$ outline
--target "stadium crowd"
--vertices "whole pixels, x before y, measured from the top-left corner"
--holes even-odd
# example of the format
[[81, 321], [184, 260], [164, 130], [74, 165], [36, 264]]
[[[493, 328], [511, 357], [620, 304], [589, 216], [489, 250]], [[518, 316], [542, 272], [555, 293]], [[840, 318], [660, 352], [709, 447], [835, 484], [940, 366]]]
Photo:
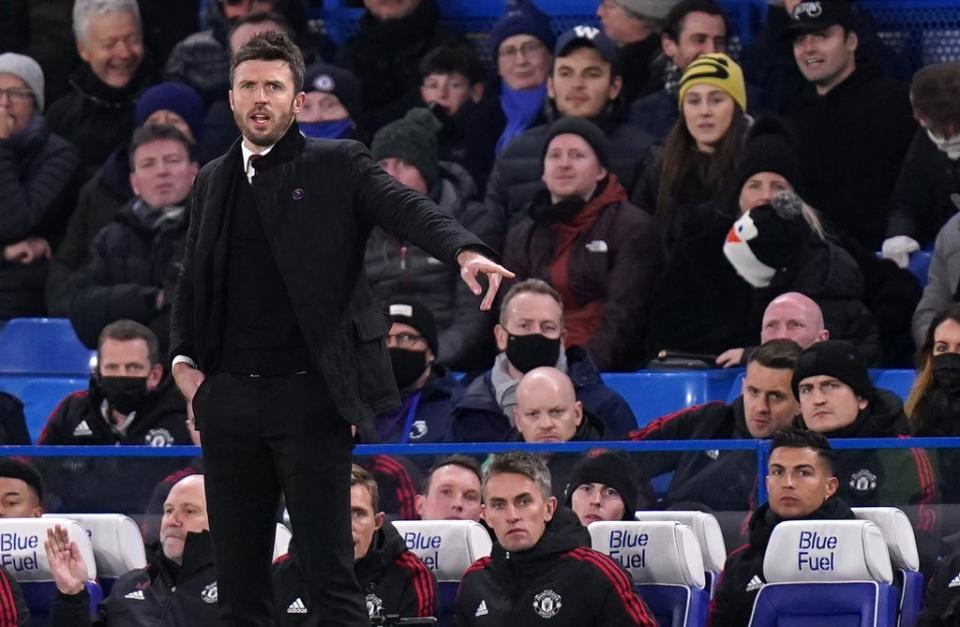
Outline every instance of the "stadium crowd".
[[[747, 625], [771, 530], [783, 520], [853, 518], [852, 507], [895, 506], [908, 509], [929, 588], [922, 625], [960, 625], [960, 547], [940, 506], [960, 503], [960, 453], [949, 449], [832, 450], [828, 439], [960, 436], [960, 60], [924, 66], [905, 84], [887, 74], [884, 45], [868, 12], [854, 0], [770, 0], [763, 26], [744, 49], [733, 49], [738, 34], [719, 0], [596, 0], [598, 21], [555, 32], [548, 0], [511, 0], [491, 31], [474, 40], [448, 30], [437, 0], [366, 0], [354, 36], [339, 49], [310, 22], [305, 0], [202, 0], [201, 28], [194, 2], [170, 3], [161, 12], [138, 0], [18, 1], [0, 22], [0, 324], [19, 317], [65, 317], [98, 359], [87, 388], [64, 397], [49, 417], [35, 445], [200, 445], [204, 432], [170, 377], [170, 310], [186, 240], [192, 185], [199, 171], [240, 140], [232, 103], [232, 55], [263, 31], [282, 32], [300, 46], [307, 64], [295, 125], [309, 139], [360, 141], [389, 176], [427, 198], [493, 249], [517, 278], [504, 285], [493, 312], [484, 312], [457, 272], [413, 244], [372, 227], [364, 256], [365, 277], [390, 324], [384, 342], [403, 403], [354, 428], [356, 444], [598, 442], [588, 454], [356, 457], [350, 485], [355, 568], [371, 617], [437, 615], [437, 578], [405, 545], [392, 520], [481, 521], [493, 540], [493, 552], [465, 573], [455, 612], [457, 625], [534, 624], [543, 580], [564, 598], [555, 625], [655, 625], [654, 617], [617, 563], [590, 549], [589, 523], [633, 519], [637, 510], [670, 509], [741, 513], [732, 526], [747, 544], [730, 555], [709, 611], [714, 627]], [[37, 517], [46, 512], [122, 512], [143, 521], [150, 565], [122, 576], [91, 617], [83, 557], [64, 529], [51, 530], [44, 549], [56, 587], [51, 625], [213, 625], [216, 608], [198, 596], [214, 579], [201, 460], [78, 457], [0, 460], [0, 517]], [[639, 424], [630, 405], [600, 375], [649, 368], [745, 368], [739, 395]], [[277, 625], [313, 625], [294, 541], [274, 566]], [[754, 450], [620, 452], [614, 440], [773, 440], [766, 476], [758, 476]], [[0, 568], [0, 627], [27, 625], [31, 617], [12, 573]], [[0, 391], [0, 444], [31, 444], [20, 399]], [[868, 368], [917, 368], [916, 381], [905, 402], [872, 382]], [[908, 268], [911, 253], [933, 251], [925, 286]], [[361, 339], [381, 341], [374, 330], [357, 327]]]

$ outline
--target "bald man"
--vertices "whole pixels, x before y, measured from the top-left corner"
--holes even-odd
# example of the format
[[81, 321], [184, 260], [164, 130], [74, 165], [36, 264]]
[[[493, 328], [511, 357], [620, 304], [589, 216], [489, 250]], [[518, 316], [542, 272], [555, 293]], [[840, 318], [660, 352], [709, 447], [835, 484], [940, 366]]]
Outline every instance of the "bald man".
[[[582, 403], [577, 400], [572, 382], [564, 372], [552, 367], [538, 367], [526, 373], [521, 380], [517, 389], [517, 404], [514, 410], [514, 430], [509, 440], [527, 442], [554, 443], [570, 441], [602, 441], [607, 430], [602, 418], [584, 410]], [[579, 456], [565, 453], [551, 455], [548, 464], [553, 480], [553, 494], [561, 499], [568, 478]]]
[[[760, 336], [762, 344], [774, 339], [791, 339], [804, 349], [817, 342], [824, 341], [830, 338], [830, 332], [825, 328], [823, 314], [818, 304], [807, 296], [798, 292], [787, 292], [772, 300], [766, 308], [762, 319]], [[747, 353], [756, 349], [734, 348], [726, 351], [717, 358], [716, 363], [725, 368], [742, 366], [749, 356]]]
[[173, 621], [184, 627], [204, 627], [218, 624], [217, 599], [217, 583], [211, 547], [203, 475], [190, 475], [176, 482], [165, 500], [157, 550], [148, 554], [148, 567], [123, 574], [113, 586], [109, 597], [98, 606], [97, 614], [92, 620], [89, 611], [89, 596], [85, 588], [87, 568], [75, 542], [69, 541], [66, 530], [59, 526], [49, 532], [44, 546], [52, 575], [58, 590], [51, 614], [53, 627], [111, 627], [115, 625], [155, 625], [159, 616], [177, 617]]

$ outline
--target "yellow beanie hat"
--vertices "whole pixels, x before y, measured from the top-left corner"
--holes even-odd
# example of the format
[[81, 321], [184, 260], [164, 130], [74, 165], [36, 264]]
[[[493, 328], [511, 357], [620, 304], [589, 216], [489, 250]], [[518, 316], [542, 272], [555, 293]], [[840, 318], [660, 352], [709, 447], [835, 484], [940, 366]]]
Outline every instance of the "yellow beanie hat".
[[706, 83], [717, 87], [731, 96], [745, 113], [747, 109], [747, 97], [742, 68], [726, 54], [719, 53], [701, 55], [689, 65], [682, 76], [679, 85], [678, 104], [681, 109], [685, 94], [693, 85]]

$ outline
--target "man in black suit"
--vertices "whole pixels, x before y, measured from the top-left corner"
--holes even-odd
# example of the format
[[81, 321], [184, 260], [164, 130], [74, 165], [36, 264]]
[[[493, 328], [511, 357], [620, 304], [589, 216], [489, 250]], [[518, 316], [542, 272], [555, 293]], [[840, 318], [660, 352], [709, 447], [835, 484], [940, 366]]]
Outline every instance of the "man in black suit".
[[389, 319], [377, 309], [363, 270], [364, 244], [374, 224], [427, 250], [433, 257], [460, 264], [462, 277], [479, 296], [478, 272], [488, 276], [489, 289], [480, 307], [488, 310], [501, 280], [513, 275], [487, 258], [488, 249], [424, 197], [395, 182], [358, 142], [304, 139], [293, 120], [303, 103], [303, 61], [299, 50], [284, 34], [263, 33], [250, 40], [233, 57], [229, 98], [242, 139], [201, 171], [191, 196], [187, 244], [172, 312], [171, 343], [174, 379], [194, 409], [203, 444], [211, 530], [218, 573], [220, 613], [225, 626], [271, 625], [270, 568], [275, 516], [282, 492], [291, 516], [312, 607], [324, 625], [350, 627], [370, 624], [354, 574], [349, 503], [352, 440], [350, 426], [400, 403], [384, 341]]

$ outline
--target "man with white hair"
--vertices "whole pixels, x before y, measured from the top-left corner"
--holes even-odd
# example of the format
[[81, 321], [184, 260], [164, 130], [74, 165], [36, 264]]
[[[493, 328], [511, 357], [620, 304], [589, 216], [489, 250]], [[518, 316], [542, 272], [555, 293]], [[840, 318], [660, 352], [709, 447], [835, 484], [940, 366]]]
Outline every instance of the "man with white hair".
[[98, 606], [95, 617], [91, 619], [89, 608], [89, 596], [86, 590], [87, 566], [75, 542], [70, 541], [66, 530], [59, 526], [49, 531], [44, 547], [52, 576], [58, 590], [51, 613], [51, 627], [143, 627], [159, 625], [175, 625], [179, 627], [207, 627], [218, 624], [217, 601], [217, 583], [210, 540], [203, 475], [195, 474], [181, 479], [172, 487], [164, 504], [159, 539], [159, 548], [148, 556], [148, 567], [123, 574], [114, 584], [108, 597]]
[[79, 56], [84, 62], [71, 76], [71, 91], [53, 103], [48, 109], [47, 118], [50, 129], [66, 138], [80, 150], [85, 178], [89, 178], [114, 150], [129, 138], [134, 128], [134, 110], [137, 96], [152, 83], [152, 69], [145, 55], [139, 9], [136, 0], [77, 0], [73, 9], [73, 29]]

